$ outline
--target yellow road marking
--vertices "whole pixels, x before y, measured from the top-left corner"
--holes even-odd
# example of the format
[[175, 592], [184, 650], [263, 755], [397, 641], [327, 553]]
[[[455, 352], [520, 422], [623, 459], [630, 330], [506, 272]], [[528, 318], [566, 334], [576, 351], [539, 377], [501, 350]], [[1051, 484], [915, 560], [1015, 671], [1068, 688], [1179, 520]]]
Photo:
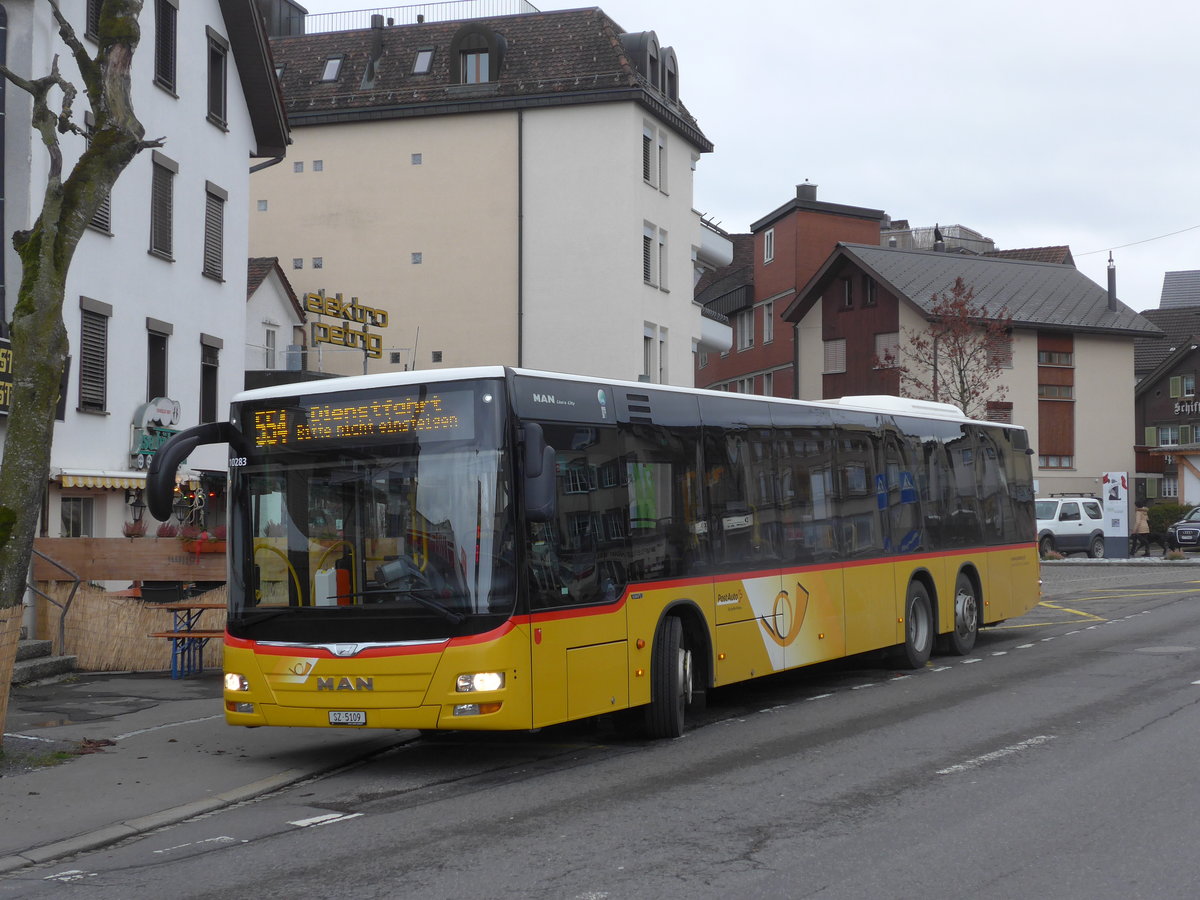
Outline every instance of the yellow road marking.
[[1102, 622], [1107, 620], [1100, 616], [1083, 611], [1074, 609], [1056, 604], [1050, 601], [1043, 600], [1038, 605], [1048, 608], [1069, 613], [1087, 620]]

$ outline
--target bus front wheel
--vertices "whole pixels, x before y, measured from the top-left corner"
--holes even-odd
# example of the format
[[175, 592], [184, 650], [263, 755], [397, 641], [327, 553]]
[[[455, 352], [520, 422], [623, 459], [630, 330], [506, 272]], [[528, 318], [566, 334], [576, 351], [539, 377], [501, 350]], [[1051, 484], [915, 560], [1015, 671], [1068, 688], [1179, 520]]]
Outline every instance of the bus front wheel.
[[923, 667], [931, 656], [934, 630], [933, 626], [932, 607], [929, 595], [924, 585], [917, 581], [912, 581], [906, 592], [904, 621], [905, 641], [898, 649], [897, 655], [899, 664], [909, 668], [915, 669]]
[[645, 712], [645, 731], [650, 738], [672, 738], [681, 736], [684, 730], [685, 710], [691, 700], [692, 684], [692, 665], [691, 652], [684, 642], [682, 621], [671, 615], [660, 624], [653, 643], [650, 671], [651, 679], [651, 701]]

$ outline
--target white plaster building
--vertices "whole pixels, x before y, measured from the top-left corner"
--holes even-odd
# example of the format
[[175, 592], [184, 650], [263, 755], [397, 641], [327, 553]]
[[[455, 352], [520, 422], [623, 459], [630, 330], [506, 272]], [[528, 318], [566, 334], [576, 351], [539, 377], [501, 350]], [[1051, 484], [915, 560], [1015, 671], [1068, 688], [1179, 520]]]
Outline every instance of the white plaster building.
[[[144, 484], [144, 466], [164, 428], [178, 429], [223, 416], [232, 395], [243, 386], [246, 327], [248, 181], [253, 157], [282, 157], [288, 136], [262, 23], [252, 0], [148, 0], [140, 17], [142, 37], [132, 65], [133, 104], [149, 138], [164, 137], [162, 149], [142, 151], [119, 178], [105, 212], [83, 236], [70, 269], [63, 312], [71, 353], [52, 451], [51, 483], [43, 513], [43, 533], [50, 537], [120, 537], [129, 515], [126, 492]], [[20, 262], [8, 238], [15, 230], [30, 227], [40, 210], [49, 165], [45, 149], [31, 128], [29, 96], [9, 85], [5, 90], [3, 248], [6, 322], [20, 284]], [[37, 78], [49, 72], [55, 54], [65, 78], [82, 85], [71, 56], [60, 40], [44, 0], [2, 0], [7, 20], [6, 62], [15, 71]], [[226, 452], [211, 446], [194, 452], [188, 465], [206, 485], [223, 485]], [[89, 50], [96, 51], [89, 15], [98, 15], [98, 2], [62, 0], [61, 8]], [[62, 139], [67, 170], [83, 147], [83, 139], [67, 134]], [[87, 105], [82, 92], [74, 105], [81, 118]]]
[[272, 38], [294, 142], [288, 163], [258, 172], [251, 181], [251, 253], [279, 257], [309, 314], [309, 368], [346, 374], [408, 368], [502, 364], [690, 386], [694, 349], [728, 347], [729, 327], [705, 318], [692, 296], [696, 267], [723, 265], [732, 256], [730, 241], [702, 225], [692, 206], [694, 166], [711, 145], [679, 99], [680, 69], [674, 52], [650, 32], [626, 34], [598, 8], [432, 23], [388, 25], [378, 15], [371, 28]]

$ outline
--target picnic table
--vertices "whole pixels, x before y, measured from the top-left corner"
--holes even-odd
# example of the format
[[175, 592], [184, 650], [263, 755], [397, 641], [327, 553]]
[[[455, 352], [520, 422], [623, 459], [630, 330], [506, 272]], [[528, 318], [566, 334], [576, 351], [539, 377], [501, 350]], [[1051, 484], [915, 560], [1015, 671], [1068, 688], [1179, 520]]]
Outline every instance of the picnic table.
[[172, 615], [172, 630], [150, 633], [151, 637], [170, 639], [172, 644], [171, 677], [176, 679], [203, 672], [203, 650], [209, 640], [223, 637], [225, 631], [201, 629], [197, 627], [204, 611], [214, 609], [226, 609], [226, 604], [222, 602], [182, 601], [157, 604], [158, 608], [170, 611]]

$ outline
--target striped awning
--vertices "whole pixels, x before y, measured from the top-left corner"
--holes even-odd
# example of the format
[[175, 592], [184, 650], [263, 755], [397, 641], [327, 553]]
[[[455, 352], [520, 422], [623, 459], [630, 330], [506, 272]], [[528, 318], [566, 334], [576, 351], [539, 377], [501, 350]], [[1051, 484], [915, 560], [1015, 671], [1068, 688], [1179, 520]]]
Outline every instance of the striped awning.
[[61, 487], [116, 489], [145, 488], [146, 474], [142, 471], [61, 469], [54, 472], [51, 477], [60, 483]]

